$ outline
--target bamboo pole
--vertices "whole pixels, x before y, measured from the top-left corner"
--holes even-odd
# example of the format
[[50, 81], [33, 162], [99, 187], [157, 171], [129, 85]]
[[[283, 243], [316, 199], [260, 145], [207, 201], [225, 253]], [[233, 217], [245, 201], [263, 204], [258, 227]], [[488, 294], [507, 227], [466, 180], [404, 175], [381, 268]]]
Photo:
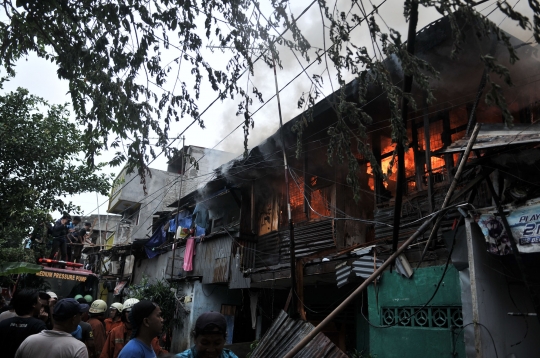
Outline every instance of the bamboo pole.
[[[386, 261], [349, 296], [320, 323], [283, 357], [286, 358], [292, 358], [296, 354], [304, 347], [329, 323], [349, 304], [353, 302], [355, 298], [387, 268], [405, 249], [425, 231], [437, 215], [435, 215], [421, 225], [412, 236], [404, 242], [402, 246], [397, 249]], [[443, 212], [441, 211], [439, 215]]]
[[[446, 207], [449, 203], [455, 189], [463, 171], [468, 158], [480, 130], [482, 124], [477, 123], [474, 128], [473, 132], [469, 140], [468, 144], [464, 153], [462, 159], [459, 164], [457, 171], [447, 192], [446, 196], [440, 210], [447, 208]], [[420, 259], [419, 264], [421, 263], [429, 246], [430, 243], [436, 235], [439, 228], [442, 220], [442, 216], [438, 216], [438, 217], [428, 239], [425, 246]]]

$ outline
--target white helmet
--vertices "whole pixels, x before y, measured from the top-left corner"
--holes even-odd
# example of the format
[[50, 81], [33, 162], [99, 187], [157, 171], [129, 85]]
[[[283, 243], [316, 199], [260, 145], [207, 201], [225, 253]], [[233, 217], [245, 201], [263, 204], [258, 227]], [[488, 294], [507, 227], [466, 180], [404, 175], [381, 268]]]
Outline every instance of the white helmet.
[[123, 305], [123, 311], [127, 311], [130, 312], [132, 308], [135, 304], [139, 302], [139, 300], [135, 298], [130, 298], [126, 300]]
[[119, 312], [122, 312], [123, 308], [123, 305], [121, 303], [115, 302], [116, 303], [112, 303], [110, 307], [111, 309], [115, 309]]
[[89, 310], [90, 313], [102, 313], [106, 311], [107, 309], [107, 304], [105, 301], [101, 300], [95, 300], [91, 305], [90, 309]]

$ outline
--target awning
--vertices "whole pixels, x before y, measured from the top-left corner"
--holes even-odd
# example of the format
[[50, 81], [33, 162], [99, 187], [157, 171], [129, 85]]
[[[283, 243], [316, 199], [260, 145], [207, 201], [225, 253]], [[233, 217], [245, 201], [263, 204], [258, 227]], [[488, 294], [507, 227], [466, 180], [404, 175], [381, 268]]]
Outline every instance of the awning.
[[42, 266], [25, 262], [5, 262], [0, 264], [0, 276], [15, 274], [20, 274], [27, 273], [34, 274], [41, 271], [43, 268]]
[[[480, 150], [490, 148], [529, 143], [533, 143], [540, 142], [540, 124], [516, 124], [511, 127], [509, 127], [502, 123], [498, 124], [484, 124], [483, 123], [472, 150]], [[468, 136], [458, 140], [439, 153], [445, 153], [464, 152], [469, 140]]]

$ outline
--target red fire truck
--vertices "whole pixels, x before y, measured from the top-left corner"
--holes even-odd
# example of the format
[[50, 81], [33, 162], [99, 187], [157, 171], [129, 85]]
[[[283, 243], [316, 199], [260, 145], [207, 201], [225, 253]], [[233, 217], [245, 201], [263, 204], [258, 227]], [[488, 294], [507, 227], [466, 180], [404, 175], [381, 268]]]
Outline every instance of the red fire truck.
[[39, 263], [43, 266], [43, 270], [35, 274], [25, 274], [20, 279], [19, 285], [21, 288], [26, 287], [36, 288], [42, 291], [52, 291], [57, 294], [59, 299], [68, 297], [72, 298], [79, 294], [83, 296], [90, 295], [94, 298], [97, 298], [99, 280], [96, 274], [89, 270], [83, 269], [83, 264], [46, 259], [39, 259]]

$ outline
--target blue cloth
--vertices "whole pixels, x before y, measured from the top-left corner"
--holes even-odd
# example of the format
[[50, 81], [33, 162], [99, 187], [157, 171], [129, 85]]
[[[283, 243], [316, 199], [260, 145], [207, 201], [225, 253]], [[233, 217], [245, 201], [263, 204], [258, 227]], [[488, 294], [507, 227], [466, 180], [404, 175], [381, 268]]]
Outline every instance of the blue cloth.
[[152, 249], [158, 247], [161, 245], [165, 242], [166, 238], [166, 233], [162, 226], [156, 230], [150, 239], [145, 245], [145, 250], [148, 257], [148, 258], [152, 258], [161, 254], [163, 252], [160, 250], [154, 250]]
[[[180, 220], [184, 218], [189, 218], [189, 225], [191, 225], [191, 214], [189, 211], [185, 210], [184, 210], [181, 212], [175, 217], [169, 221], [169, 232], [176, 232], [176, 224], [177, 220]], [[185, 226], [180, 223], [181, 228], [182, 227], [187, 227]]]
[[[187, 229], [191, 228], [192, 224], [192, 218], [188, 211], [180, 213], [176, 218], [171, 219], [169, 222], [169, 232], [176, 232], [176, 223], [178, 220], [178, 225], [183, 228], [187, 228]], [[196, 237], [201, 236], [205, 234], [205, 228], [197, 225], [196, 227], [195, 234]]]
[[[193, 346], [193, 347], [183, 352], [177, 354], [176, 357], [179, 358], [199, 358], [199, 357], [196, 351], [195, 346]], [[220, 354], [219, 358], [238, 358], [238, 356], [228, 349], [224, 348], [221, 355]]]
[[193, 215], [196, 215], [195, 223], [196, 225], [206, 229], [208, 224], [209, 214], [208, 209], [204, 205], [200, 203], [196, 205], [194, 210]]
[[76, 330], [70, 334], [77, 339], [82, 341], [82, 329], [80, 325], [78, 325]]
[[119, 354], [118, 358], [156, 358], [156, 355], [153, 349], [149, 346], [148, 346], [138, 339], [134, 338], [129, 341], [122, 349]]

